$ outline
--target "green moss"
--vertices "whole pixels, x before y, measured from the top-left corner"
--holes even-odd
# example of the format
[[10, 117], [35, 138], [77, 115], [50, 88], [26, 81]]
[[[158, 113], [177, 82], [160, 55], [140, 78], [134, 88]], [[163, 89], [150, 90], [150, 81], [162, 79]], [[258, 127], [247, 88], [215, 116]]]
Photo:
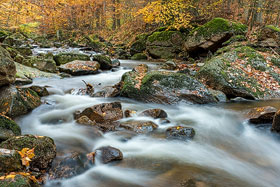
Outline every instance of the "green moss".
[[276, 26], [272, 25], [267, 25], [266, 28], [268, 28], [274, 31], [279, 32], [280, 32], [280, 28]]
[[244, 25], [239, 23], [231, 22], [225, 19], [221, 18], [214, 18], [214, 19], [199, 27], [190, 32], [189, 36], [194, 36], [197, 38], [203, 37], [205, 38], [209, 37], [214, 34], [223, 33], [227, 32], [235, 34], [243, 34], [246, 32], [247, 28], [248, 27]]
[[246, 37], [243, 35], [236, 35], [232, 37], [227, 41], [222, 44], [224, 45], [228, 45], [233, 43], [236, 42], [246, 41]]
[[138, 40], [147, 40], [147, 39], [149, 35], [150, 34], [143, 33], [138, 35], [137, 35], [135, 39]]
[[155, 32], [150, 36], [149, 36], [147, 40], [152, 43], [152, 42], [157, 41], [165, 41], [170, 40], [173, 34], [178, 32], [174, 31], [163, 31], [161, 32]]
[[9, 138], [10, 133], [6, 133], [6, 131], [12, 131], [12, 133], [14, 136], [18, 136], [21, 135], [21, 130], [19, 126], [12, 120], [8, 119], [8, 118], [1, 115], [0, 116], [0, 132], [1, 130], [0, 134], [1, 134], [0, 138], [1, 140], [5, 140]]
[[147, 56], [143, 53], [138, 53], [134, 55], [130, 58], [133, 60], [147, 60]]
[[87, 61], [91, 59], [90, 58], [88, 55], [76, 53], [61, 53], [56, 55], [55, 54], [54, 59], [57, 65], [60, 65], [65, 64], [72, 61], [77, 60], [83, 60]]

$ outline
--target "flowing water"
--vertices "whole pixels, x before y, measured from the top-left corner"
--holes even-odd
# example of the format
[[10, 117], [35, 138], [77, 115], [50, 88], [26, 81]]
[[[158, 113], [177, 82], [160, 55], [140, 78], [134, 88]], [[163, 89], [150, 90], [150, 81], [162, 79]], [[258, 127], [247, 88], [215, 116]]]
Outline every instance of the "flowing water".
[[[268, 128], [258, 129], [248, 124], [243, 118], [241, 112], [254, 106], [271, 104], [280, 109], [280, 103], [274, 100], [269, 103], [249, 102], [241, 102], [213, 105], [192, 105], [183, 103], [171, 106], [137, 102], [133, 100], [122, 98], [94, 98], [69, 94], [70, 90], [84, 87], [82, 80], [93, 84], [97, 91], [106, 86], [110, 86], [118, 83], [125, 72], [130, 71], [132, 67], [144, 62], [130, 61], [121, 61], [121, 67], [112, 71], [104, 72], [96, 75], [59, 79], [36, 79], [33, 84], [50, 87], [49, 91], [54, 94], [42, 99], [45, 103], [28, 115], [18, 119], [24, 134], [32, 134], [49, 136], [54, 139], [60, 156], [73, 151], [88, 153], [99, 147], [109, 145], [120, 149], [124, 155], [123, 161], [105, 165], [97, 164], [81, 174], [70, 179], [66, 179], [54, 182], [50, 180], [45, 186], [87, 187], [138, 186], [160, 187], [171, 186], [245, 186], [275, 187], [280, 185], [280, 144], [278, 138], [269, 132]], [[100, 137], [95, 134], [90, 128], [76, 124], [73, 118], [73, 113], [77, 110], [92, 106], [96, 104], [114, 101], [121, 101], [123, 109], [132, 109], [138, 112], [152, 108], [160, 108], [165, 110], [171, 123], [165, 124], [150, 118], [133, 116], [132, 119], [139, 120], [151, 120], [160, 126], [153, 134], [136, 136], [127, 138], [127, 134], [117, 132], [107, 133]], [[187, 142], [165, 140], [164, 133], [167, 128], [176, 125], [182, 125], [193, 127], [196, 131], [196, 135], [193, 141]], [[148, 63], [152, 69], [157, 69], [157, 64]]]

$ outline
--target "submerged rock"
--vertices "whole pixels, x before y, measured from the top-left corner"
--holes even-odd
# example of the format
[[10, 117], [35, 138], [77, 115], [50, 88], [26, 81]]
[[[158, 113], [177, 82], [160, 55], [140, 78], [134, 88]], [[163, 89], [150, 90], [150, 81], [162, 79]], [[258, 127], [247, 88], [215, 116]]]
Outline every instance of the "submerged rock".
[[0, 90], [0, 113], [4, 113], [5, 115], [13, 118], [22, 115], [26, 114], [31, 111], [37, 107], [41, 105], [41, 99], [36, 92], [29, 88], [19, 88], [11, 86], [9, 87], [5, 87]]
[[127, 97], [146, 102], [160, 103], [167, 104], [173, 104], [182, 101], [193, 103], [203, 104], [216, 102], [215, 98], [211, 94], [205, 86], [200, 82], [194, 78], [185, 74], [179, 73], [156, 71], [147, 72], [147, 70], [142, 64], [141, 66], [136, 67], [133, 71], [125, 73], [122, 77], [123, 87], [122, 85], [121, 96]]
[[273, 121], [274, 116], [277, 111], [277, 109], [273, 107], [269, 106], [265, 107], [258, 107], [254, 108], [247, 113], [246, 117], [249, 118], [249, 122], [253, 124], [259, 124], [272, 123]]
[[14, 136], [18, 136], [21, 135], [21, 130], [19, 126], [12, 120], [5, 116], [0, 114], [0, 142], [3, 141], [4, 141]]
[[8, 52], [4, 48], [0, 47], [0, 87], [6, 85], [11, 84], [15, 82], [16, 68], [15, 64], [11, 58]]
[[155, 118], [155, 119], [160, 118], [167, 118], [168, 116], [166, 112], [164, 110], [160, 109], [149, 109], [147, 110], [146, 110], [140, 113], [139, 116], [145, 116]]
[[107, 147], [101, 147], [95, 150], [94, 154], [94, 158], [96, 161], [96, 159], [102, 163], [106, 164], [114, 161], [118, 161], [123, 160], [123, 155], [121, 151], [120, 150], [110, 146], [105, 146]]
[[193, 128], [180, 126], [174, 126], [176, 127], [171, 127], [166, 130], [166, 135], [167, 139], [171, 139], [178, 140], [187, 141], [193, 139], [193, 138], [195, 135], [195, 130]]
[[[14, 150], [4, 149], [0, 149], [0, 172], [6, 173], [10, 172], [14, 172], [23, 170], [23, 166], [21, 162], [21, 158], [20, 154], [16, 151]], [[0, 183], [1, 185], [1, 181]]]
[[58, 161], [55, 160], [49, 173], [49, 178], [50, 180], [59, 179], [67, 179], [73, 177], [82, 173], [88, 169], [89, 167], [89, 165], [86, 155], [81, 153], [75, 152], [68, 155], [62, 159], [56, 160]]
[[221, 54], [212, 58], [208, 61], [205, 64], [200, 70], [197, 75], [198, 78], [212, 89], [219, 90], [226, 94], [229, 99], [240, 97], [247, 99], [262, 99], [279, 98], [280, 94], [280, 87], [279, 83], [280, 79], [279, 75], [280, 69], [271, 62], [271, 54], [265, 54], [245, 45], [241, 44], [234, 45], [228, 46], [220, 50]]
[[90, 57], [88, 55], [77, 53], [61, 53], [56, 55], [55, 54], [54, 59], [55, 61], [58, 66], [77, 60], [88, 61], [90, 60]]
[[139, 134], [145, 134], [149, 133], [158, 128], [158, 127], [159, 126], [154, 123], [150, 121], [126, 121], [128, 122], [124, 122], [120, 124], [120, 127], [125, 129], [131, 131], [135, 132]]
[[99, 63], [95, 61], [84, 61], [76, 60], [71, 62], [70, 62], [60, 66], [59, 68], [60, 72], [64, 72], [75, 76], [84, 75], [94, 74], [98, 73], [98, 71], [100, 67]]
[[30, 169], [34, 171], [44, 170], [48, 170], [51, 166], [52, 162], [56, 155], [56, 147], [53, 140], [51, 138], [44, 136], [23, 135], [25, 136], [19, 136], [13, 137], [1, 143], [0, 146], [2, 148], [20, 151], [24, 148], [28, 148], [31, 149], [35, 148], [34, 152], [35, 156], [31, 159], [30, 164]]

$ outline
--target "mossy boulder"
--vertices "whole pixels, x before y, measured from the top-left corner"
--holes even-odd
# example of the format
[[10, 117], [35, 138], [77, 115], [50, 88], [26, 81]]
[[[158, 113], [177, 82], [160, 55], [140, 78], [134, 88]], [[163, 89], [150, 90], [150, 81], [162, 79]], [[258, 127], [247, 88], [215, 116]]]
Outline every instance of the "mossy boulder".
[[181, 51], [183, 42], [183, 35], [178, 31], [162, 31], [160, 32], [155, 32], [147, 38], [147, 51], [150, 56], [157, 59], [160, 58], [165, 59], [176, 58]]
[[4, 39], [3, 43], [8, 45], [10, 46], [14, 46], [19, 47], [25, 43], [27, 39], [25, 36], [20, 33], [15, 33], [11, 35], [10, 35]]
[[23, 60], [22, 64], [24, 65], [38, 69], [42, 71], [53, 73], [55, 73], [57, 72], [57, 68], [56, 63], [53, 58], [52, 56], [44, 55], [40, 55], [38, 56], [31, 56]]
[[14, 178], [6, 178], [2, 180], [0, 180], [0, 186], [3, 187], [39, 187], [40, 185], [36, 182], [32, 181], [28, 176], [24, 176], [19, 174], [16, 174]]
[[40, 106], [41, 102], [40, 98], [36, 92], [31, 89], [27, 88], [19, 88], [12, 86], [8, 87], [3, 87], [0, 91], [0, 113], [3, 113], [8, 116], [13, 118], [22, 115], [26, 114], [34, 109], [39, 106]]
[[257, 37], [258, 40], [257, 45], [263, 47], [267, 47], [278, 48], [279, 52], [280, 42], [280, 28], [277, 27], [272, 25], [268, 25], [260, 29], [260, 30]]
[[14, 83], [15, 79], [16, 71], [16, 67], [14, 61], [12, 60], [8, 51], [1, 47], [0, 48], [0, 87], [6, 85], [13, 83]]
[[0, 115], [0, 142], [3, 141], [7, 140], [9, 138], [14, 136], [18, 136], [21, 135], [21, 130], [20, 128], [14, 121], [3, 115]]
[[210, 87], [215, 90], [219, 90], [225, 93], [228, 98], [242, 97], [248, 99], [262, 99], [275, 98], [279, 97], [279, 85], [280, 77], [278, 73], [280, 69], [272, 64], [270, 57], [274, 55], [267, 54], [263, 55], [263, 53], [259, 52], [252, 48], [247, 46], [237, 46], [233, 45], [224, 50], [220, 51], [225, 51], [207, 61], [203, 67], [200, 70], [197, 75], [200, 80]]
[[51, 166], [53, 160], [56, 156], [56, 147], [53, 140], [51, 138], [44, 136], [24, 135], [25, 136], [21, 136], [13, 137], [1, 143], [0, 146], [2, 148], [15, 150], [20, 151], [24, 148], [28, 148], [31, 149], [35, 148], [34, 151], [35, 156], [31, 159], [30, 164], [30, 169], [35, 171], [39, 169], [40, 170], [48, 170]]
[[23, 79], [28, 79], [30, 80], [36, 78], [59, 78], [59, 76], [53, 73], [44, 72], [39, 70], [38, 69], [23, 65], [19, 63], [15, 62], [17, 72], [16, 73], [16, 78]]
[[100, 69], [103, 70], [109, 70], [113, 68], [113, 64], [110, 58], [110, 57], [103, 55], [94, 55], [93, 58], [93, 60], [98, 62], [100, 65]]
[[[9, 172], [14, 172], [23, 170], [23, 165], [21, 163], [21, 158], [20, 154], [16, 151], [14, 150], [4, 149], [0, 149], [0, 172], [6, 173]], [[1, 185], [1, 181], [0, 183]]]
[[131, 58], [133, 60], [147, 60], [147, 56], [143, 53], [136, 53], [138, 54], [134, 54]]
[[32, 54], [32, 50], [28, 47], [16, 47], [15, 50], [17, 50], [19, 53], [20, 54], [23, 56], [31, 56]]
[[130, 52], [131, 56], [135, 55], [135, 54], [144, 52], [146, 49], [146, 39], [141, 39], [137, 40], [133, 43], [132, 44], [130, 48]]
[[218, 48], [222, 46], [222, 44], [228, 40], [234, 35], [243, 35], [245, 34], [247, 30], [247, 26], [240, 23], [232, 22], [222, 18], [215, 18], [203, 25], [198, 27], [190, 32], [187, 37], [185, 42], [184, 45], [185, 50], [191, 55], [189, 56], [197, 56], [202, 54], [200, 53], [206, 53], [209, 51], [215, 52]]
[[126, 73], [122, 76], [122, 80], [123, 84], [121, 91], [121, 96], [127, 97], [146, 102], [173, 104], [182, 101], [193, 103], [197, 103], [201, 104], [206, 103], [217, 102], [214, 98], [203, 84], [194, 78], [185, 74], [169, 72], [155, 71], [147, 72], [147, 68], [145, 65], [141, 65], [142, 68], [137, 67], [132, 71]]
[[69, 62], [71, 62], [75, 60], [79, 60], [88, 61], [90, 60], [90, 57], [88, 55], [77, 53], [60, 53], [56, 55], [55, 54], [54, 59], [55, 61], [58, 66], [65, 64]]

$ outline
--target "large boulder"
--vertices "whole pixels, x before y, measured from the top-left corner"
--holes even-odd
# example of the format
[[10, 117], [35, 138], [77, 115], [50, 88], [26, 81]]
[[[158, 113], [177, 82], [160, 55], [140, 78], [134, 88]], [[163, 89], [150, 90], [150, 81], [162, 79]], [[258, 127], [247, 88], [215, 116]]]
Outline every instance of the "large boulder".
[[55, 61], [58, 66], [65, 64], [69, 62], [71, 62], [75, 60], [89, 61], [90, 59], [91, 58], [87, 55], [78, 53], [60, 53], [56, 55], [55, 54], [54, 59]]
[[0, 87], [4, 85], [8, 85], [9, 84], [14, 83], [15, 79], [16, 71], [16, 67], [13, 61], [10, 56], [9, 52], [4, 49], [5, 48], [0, 47]]
[[132, 56], [138, 53], [143, 53], [146, 49], [146, 42], [149, 35], [144, 33], [145, 34], [141, 34], [136, 37], [134, 42], [131, 44], [130, 48], [130, 52], [131, 56]]
[[113, 68], [113, 64], [111, 60], [108, 56], [102, 55], [94, 55], [93, 58], [93, 60], [98, 62], [100, 65], [100, 69], [103, 70], [109, 70]]
[[260, 30], [257, 37], [258, 43], [257, 41], [258, 46], [265, 47], [267, 47], [278, 48], [279, 52], [280, 42], [280, 28], [277, 27], [272, 25], [268, 25], [260, 29]]
[[98, 62], [94, 61], [82, 61], [76, 60], [72, 62], [70, 62], [60, 66], [59, 68], [60, 72], [64, 72], [75, 76], [83, 75], [94, 74], [98, 73], [99, 67], [100, 69], [100, 65]]
[[159, 71], [155, 71], [147, 72], [147, 67], [144, 65], [140, 65], [132, 71], [126, 73], [122, 76], [122, 80], [123, 84], [121, 91], [121, 96], [127, 97], [146, 102], [173, 104], [182, 101], [201, 104], [208, 103], [216, 102], [215, 98], [213, 97], [204, 85], [193, 77], [180, 73], [167, 72]]
[[157, 59], [161, 58], [162, 59], [172, 59], [178, 57], [178, 55], [181, 51], [183, 42], [183, 38], [182, 34], [178, 31], [158, 31], [160, 32], [155, 32], [147, 38], [147, 51], [149, 55], [153, 58]]
[[6, 37], [3, 42], [3, 43], [8, 45], [10, 46], [14, 46], [19, 47], [23, 45], [26, 41], [27, 39], [23, 34], [19, 33], [15, 33], [11, 35]]
[[184, 47], [185, 49], [189, 54], [189, 55], [194, 57], [199, 56], [203, 54], [207, 54], [210, 51], [215, 52], [218, 48], [222, 46], [222, 44], [228, 40], [234, 35], [241, 35], [246, 33], [247, 27], [247, 26], [239, 23], [231, 22], [225, 19], [221, 18], [214, 18], [214, 19], [199, 27], [198, 27], [189, 33], [184, 43]]
[[5, 172], [3, 173], [19, 171], [23, 170], [23, 166], [21, 161], [21, 157], [19, 153], [18, 152], [14, 150], [4, 149], [0, 149], [0, 172]]
[[25, 80], [23, 79], [29, 80], [27, 79], [41, 78], [59, 78], [59, 76], [53, 73], [50, 73], [38, 70], [38, 69], [23, 65], [19, 63], [15, 62], [17, 72], [16, 73], [16, 78]]
[[47, 55], [31, 56], [23, 60], [22, 64], [24, 65], [38, 69], [42, 71], [53, 73], [56, 73], [57, 71], [56, 63], [53, 58], [52, 54], [45, 54]]
[[211, 88], [215, 90], [219, 90], [225, 93], [228, 98], [233, 98], [240, 97], [248, 99], [261, 99], [278, 98], [280, 95], [280, 85], [279, 87], [280, 76], [279, 75], [280, 69], [272, 63], [271, 58], [272, 60], [273, 55], [266, 53], [259, 52], [252, 48], [241, 44], [234, 44], [236, 45], [228, 46], [220, 50], [219, 50], [221, 54], [212, 58], [206, 62], [204, 66], [200, 70], [197, 75], [199, 79]]
[[35, 156], [31, 159], [30, 164], [30, 169], [34, 171], [43, 170], [48, 170], [51, 166], [53, 160], [56, 156], [56, 147], [53, 140], [51, 138], [43, 136], [25, 135], [23, 136], [19, 136], [13, 137], [1, 143], [0, 146], [2, 148], [20, 151], [25, 148], [33, 149], [34, 147], [34, 152]]
[[36, 92], [29, 88], [19, 88], [11, 86], [9, 87], [5, 87], [0, 90], [0, 113], [4, 113], [5, 115], [13, 118], [22, 115], [26, 114], [31, 111], [37, 107], [41, 105], [41, 99]]
[[8, 140], [6, 139], [10, 138], [14, 136], [17, 136], [21, 135], [21, 130], [19, 126], [12, 120], [9, 118], [5, 116], [0, 114], [0, 142], [3, 141]]

